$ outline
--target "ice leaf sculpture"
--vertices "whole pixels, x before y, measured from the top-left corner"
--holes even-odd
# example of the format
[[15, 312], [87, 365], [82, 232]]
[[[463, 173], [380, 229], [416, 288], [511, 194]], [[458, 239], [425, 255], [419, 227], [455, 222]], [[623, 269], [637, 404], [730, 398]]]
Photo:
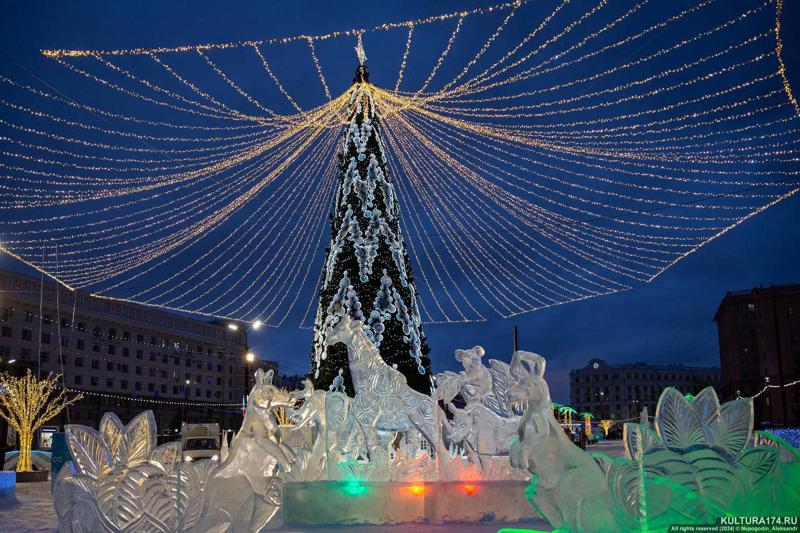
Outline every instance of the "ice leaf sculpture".
[[719, 415], [716, 423], [710, 426], [709, 437], [709, 445], [716, 448], [732, 460], [739, 455], [751, 439], [753, 414], [752, 400], [748, 398], [741, 398], [725, 403], [719, 410]]
[[104, 439], [110, 451], [112, 458], [116, 457], [119, 448], [122, 442], [125, 426], [117, 415], [111, 412], [107, 412], [102, 417], [99, 426], [99, 433]]
[[180, 463], [182, 450], [180, 441], [175, 441], [163, 444], [152, 451], [149, 458], [151, 462], [157, 463], [160, 465], [169, 473], [173, 472], [176, 464]]
[[753, 448], [746, 451], [739, 457], [737, 462], [745, 467], [750, 477], [751, 484], [755, 484], [762, 480], [772, 473], [777, 463], [779, 453], [777, 449], [761, 448]]
[[705, 445], [706, 441], [702, 424], [695, 411], [680, 392], [673, 388], [666, 388], [662, 394], [656, 410], [656, 427], [659, 435], [668, 448], [685, 449], [697, 445]]
[[152, 451], [156, 446], [156, 427], [155, 418], [152, 411], [147, 410], [141, 413], [132, 419], [130, 423], [125, 427], [121, 442], [114, 457], [114, 463], [132, 466], [142, 462], [147, 461]]
[[645, 456], [645, 464], [648, 471], [653, 472], [694, 493], [698, 497], [692, 500], [695, 508], [687, 512], [699, 523], [711, 523], [718, 517], [727, 512], [735, 496], [740, 489], [740, 481], [733, 467], [713, 450], [705, 447], [682, 453], [668, 449], [658, 450]]
[[182, 530], [189, 530], [196, 526], [206, 506], [206, 486], [213, 473], [218, 467], [218, 463], [211, 461], [201, 461], [196, 463], [181, 463], [177, 469], [177, 505]]
[[80, 425], [67, 424], [65, 428], [66, 438], [69, 450], [74, 463], [79, 472], [96, 480], [105, 470], [111, 466], [111, 455], [108, 447], [98, 431], [92, 428]]
[[450, 371], [446, 371], [436, 375], [436, 395], [437, 399], [447, 402], [452, 401], [458, 394], [462, 384], [461, 378], [457, 373]]
[[511, 402], [508, 401], [508, 390], [509, 386], [513, 381], [509, 364], [495, 359], [489, 359], [489, 371], [492, 377], [492, 393], [487, 396], [485, 400], [486, 405], [494, 412], [503, 417], [510, 417], [514, 415]]

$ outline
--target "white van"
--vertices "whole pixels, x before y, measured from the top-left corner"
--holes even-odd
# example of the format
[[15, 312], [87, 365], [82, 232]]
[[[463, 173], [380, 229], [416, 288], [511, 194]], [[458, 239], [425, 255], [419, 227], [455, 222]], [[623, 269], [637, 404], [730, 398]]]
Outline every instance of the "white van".
[[183, 423], [181, 429], [181, 435], [183, 460], [189, 462], [204, 459], [219, 460], [220, 446], [220, 428], [218, 423], [212, 423], [190, 424]]

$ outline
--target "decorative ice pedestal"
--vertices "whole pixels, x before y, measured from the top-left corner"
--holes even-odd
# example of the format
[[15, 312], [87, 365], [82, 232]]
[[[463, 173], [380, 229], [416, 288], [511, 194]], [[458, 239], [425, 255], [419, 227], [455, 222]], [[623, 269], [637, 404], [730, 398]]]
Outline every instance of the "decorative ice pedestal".
[[524, 494], [528, 481], [487, 481], [388, 482], [322, 481], [310, 483], [286, 483], [283, 490], [283, 522], [289, 526], [354, 525], [361, 524], [395, 524], [420, 522], [436, 524], [449, 523], [515, 522], [536, 520], [540, 516], [533, 507], [526, 502]]

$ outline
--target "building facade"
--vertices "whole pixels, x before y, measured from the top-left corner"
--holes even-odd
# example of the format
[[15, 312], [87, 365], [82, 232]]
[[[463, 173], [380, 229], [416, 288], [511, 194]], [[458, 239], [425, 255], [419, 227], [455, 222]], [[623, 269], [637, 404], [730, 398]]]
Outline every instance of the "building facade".
[[571, 406], [578, 412], [590, 412], [597, 418], [608, 418], [614, 420], [634, 419], [639, 416], [642, 409], [646, 406], [650, 415], [654, 414], [659, 397], [664, 388], [673, 387], [685, 394], [690, 393], [695, 394], [707, 386], [712, 386], [718, 389], [720, 381], [720, 369], [716, 367], [688, 367], [681, 365], [668, 365], [660, 366], [638, 363], [611, 365], [600, 359], [593, 359], [583, 368], [570, 371], [570, 396]]
[[[20, 374], [29, 369], [43, 377], [52, 372], [63, 374], [63, 386], [84, 393], [84, 398], [47, 425], [61, 425], [66, 422], [96, 427], [103, 412], [114, 411], [125, 421], [143, 410], [152, 409], [156, 417], [159, 433], [180, 428], [180, 422], [219, 422], [222, 429], [239, 429], [242, 417], [241, 403], [257, 365], [277, 368], [277, 364], [265, 362], [247, 363], [245, 356], [247, 349], [246, 331], [240, 327], [234, 331], [227, 322], [195, 320], [135, 304], [93, 297], [85, 292], [68, 290], [54, 283], [6, 271], [0, 271], [0, 370]], [[0, 433], [5, 443], [7, 428], [0, 424]]]
[[734, 399], [738, 396], [755, 396], [767, 385], [777, 386], [760, 394], [754, 401], [754, 410], [757, 425], [765, 424], [779, 426], [800, 425], [800, 386], [785, 387], [780, 386], [800, 379], [800, 285], [787, 285], [732, 292], [728, 292], [721, 302], [714, 318], [717, 323], [722, 374], [722, 395], [725, 400]]

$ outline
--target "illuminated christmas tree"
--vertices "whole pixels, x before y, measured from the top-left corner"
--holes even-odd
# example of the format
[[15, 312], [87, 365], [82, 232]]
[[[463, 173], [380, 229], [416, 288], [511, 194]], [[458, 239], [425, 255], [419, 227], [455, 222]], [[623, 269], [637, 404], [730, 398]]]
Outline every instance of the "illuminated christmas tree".
[[18, 377], [6, 373], [0, 374], [0, 414], [19, 435], [19, 457], [16, 468], [17, 472], [32, 472], [31, 457], [31, 449], [35, 432], [46, 422], [54, 417], [66, 407], [83, 398], [80, 394], [70, 397], [67, 390], [57, 386], [61, 375], [50, 374], [46, 379], [37, 379], [28, 368], [26, 376]]
[[331, 230], [331, 241], [323, 268], [312, 350], [312, 366], [310, 375], [316, 387], [327, 389], [342, 369], [346, 391], [350, 394], [354, 393], [348, 365], [346, 348], [341, 344], [325, 348], [326, 330], [336, 325], [344, 313], [364, 322], [365, 333], [375, 342], [384, 361], [404, 374], [410, 387], [427, 394], [430, 389], [430, 360], [416, 301], [417, 297], [408, 257], [399, 224], [399, 212], [395, 193], [387, 168], [387, 160], [378, 111], [375, 106], [372, 87], [369, 82], [363, 49], [359, 46], [359, 65], [349, 96], [348, 121], [340, 154], [340, 173]]

